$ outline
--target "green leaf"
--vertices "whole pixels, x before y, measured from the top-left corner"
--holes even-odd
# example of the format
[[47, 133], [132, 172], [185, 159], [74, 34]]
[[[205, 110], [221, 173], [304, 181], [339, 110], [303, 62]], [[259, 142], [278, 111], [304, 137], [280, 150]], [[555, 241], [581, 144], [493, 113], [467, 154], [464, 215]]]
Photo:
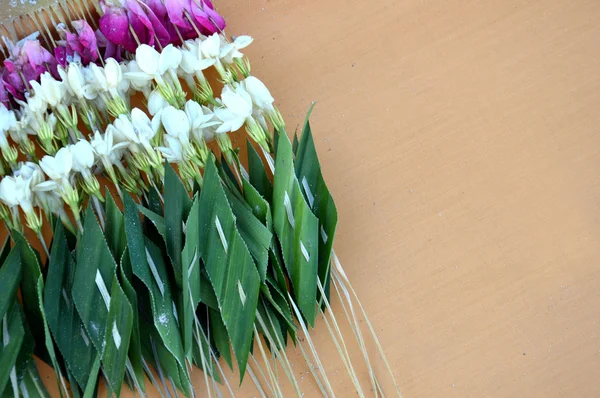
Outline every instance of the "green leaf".
[[22, 392], [26, 390], [27, 394], [22, 394], [25, 396], [34, 397], [51, 398], [43, 383], [39, 374], [37, 366], [34, 360], [31, 360], [28, 365], [27, 369], [21, 381], [20, 388]]
[[62, 372], [57, 359], [55, 350], [54, 345], [44, 310], [44, 298], [43, 294], [44, 290], [44, 283], [42, 275], [38, 278], [37, 287], [37, 292], [40, 312], [42, 316], [43, 323], [44, 329], [44, 340], [45, 346], [51, 361], [52, 366], [55, 370], [55, 374], [57, 381], [57, 385], [60, 390], [61, 397], [63, 396], [63, 392], [67, 395], [66, 387], [61, 380]]
[[0, 250], [0, 264], [3, 264], [11, 251], [10, 238], [8, 235], [5, 239], [1, 249]]
[[273, 186], [267, 174], [263, 161], [249, 140], [247, 140], [249, 178], [250, 182], [265, 199], [270, 202], [272, 198]]
[[151, 221], [165, 241], [167, 241], [166, 230], [166, 226], [164, 217], [138, 204], [138, 209], [145, 217]]
[[140, 387], [145, 392], [145, 383], [140, 335], [140, 328], [138, 306], [137, 293], [133, 286], [133, 273], [130, 261], [128, 250], [126, 249], [121, 259], [120, 271], [122, 287], [130, 303], [133, 310], [132, 327], [132, 331], [129, 352], [129, 356], [133, 371]]
[[15, 297], [13, 299], [8, 310], [0, 321], [1, 325], [0, 330], [1, 339], [0, 350], [0, 392], [5, 391], [6, 386], [10, 383], [10, 375], [13, 368], [16, 364], [23, 342], [25, 334], [19, 308]]
[[218, 300], [222, 318], [227, 329], [238, 364], [241, 378], [243, 378], [252, 341], [254, 321], [259, 291], [260, 279], [253, 260], [241, 236], [236, 227], [234, 215], [228, 205], [227, 199], [219, 178], [214, 160], [209, 161], [205, 171], [204, 184], [200, 198], [200, 207], [204, 210], [201, 214], [200, 242], [201, 254], [210, 280]]
[[86, 213], [83, 233], [78, 243], [76, 251], [76, 263], [72, 294], [74, 303], [91, 340], [98, 352], [103, 353], [108, 315], [108, 308], [110, 304], [109, 291], [115, 271], [116, 265], [95, 215], [89, 207]]
[[181, 313], [182, 323], [182, 334], [184, 347], [184, 351], [187, 357], [191, 358], [195, 312], [200, 300], [200, 258], [199, 241], [200, 227], [199, 204], [198, 196], [196, 197], [191, 208], [186, 223], [185, 243], [182, 254], [182, 309]]
[[265, 280], [266, 276], [268, 260], [268, 252], [271, 242], [272, 234], [262, 222], [254, 215], [252, 210], [248, 204], [226, 190], [225, 191], [232, 211], [235, 217], [236, 225], [239, 232], [256, 262], [258, 271], [261, 279], [261, 282]]
[[329, 295], [329, 286], [330, 264], [334, 238], [337, 224], [337, 209], [323, 177], [310, 127], [309, 118], [313, 108], [311, 107], [307, 115], [296, 157], [295, 169], [296, 175], [299, 181], [306, 199], [313, 213], [319, 220], [319, 277], [327, 295]]
[[89, 379], [84, 391], [84, 398], [91, 398], [97, 396], [97, 390], [98, 386], [97, 379], [99, 374], [100, 366], [100, 354], [97, 353], [95, 358], [93, 364], [91, 372], [91, 376]]
[[177, 314], [171, 294], [168, 275], [161, 251], [148, 239], [143, 235], [137, 206], [130, 197], [125, 197], [125, 227], [130, 259], [133, 272], [143, 283], [147, 287], [150, 297], [154, 324], [165, 345], [177, 359], [182, 367], [184, 366], [184, 352], [178, 325], [175, 316]]
[[223, 322], [221, 315], [218, 310], [213, 309], [209, 309], [210, 326], [211, 326], [212, 335], [215, 345], [217, 349], [231, 369], [233, 369], [233, 366], [231, 352], [231, 345], [228, 336], [227, 330]]
[[20, 251], [17, 249], [13, 249], [5, 258], [0, 269], [0, 319], [6, 314], [13, 302], [21, 279], [21, 262]]
[[64, 359], [69, 370], [81, 388], [85, 388], [96, 356], [96, 350], [89, 340], [82, 321], [76, 309], [71, 296], [76, 265], [68, 248], [63, 224], [58, 222], [54, 233], [53, 242], [49, 260], [48, 273], [44, 293], [44, 310], [48, 324], [61, 354]]
[[[18, 247], [21, 255], [22, 276], [21, 285], [21, 293], [25, 317], [33, 335], [34, 341], [41, 342], [45, 340], [43, 323], [36, 286], [41, 273], [38, 253], [31, 247], [23, 235], [19, 232], [13, 230], [12, 236], [15, 242], [15, 247]], [[48, 353], [44, 350], [44, 346], [40, 344], [36, 348], [36, 353], [44, 362], [49, 362], [49, 358]]]
[[113, 392], [119, 397], [124, 377], [133, 322], [133, 310], [115, 275], [112, 280], [112, 286], [110, 304], [107, 323], [107, 331], [105, 339], [105, 346], [101, 359], [103, 371]]
[[284, 262], [291, 280], [296, 301], [302, 313], [310, 325], [314, 326], [316, 315], [316, 299], [317, 287], [319, 222], [311, 211], [302, 194], [294, 171], [292, 147], [286, 134], [280, 134], [275, 168], [273, 200], [273, 216], [274, 228], [280, 241]]
[[106, 190], [106, 205], [105, 214], [106, 218], [105, 231], [105, 236], [109, 247], [115, 259], [120, 259], [126, 246], [125, 232], [124, 227], [124, 218], [108, 188]]
[[164, 189], [166, 238], [167, 250], [170, 258], [173, 264], [176, 283], [180, 288], [182, 283], [181, 276], [181, 271], [182, 267], [181, 260], [181, 255], [184, 243], [183, 228], [183, 223], [189, 213], [192, 203], [188, 193], [181, 181], [169, 163], [165, 162], [165, 185]]

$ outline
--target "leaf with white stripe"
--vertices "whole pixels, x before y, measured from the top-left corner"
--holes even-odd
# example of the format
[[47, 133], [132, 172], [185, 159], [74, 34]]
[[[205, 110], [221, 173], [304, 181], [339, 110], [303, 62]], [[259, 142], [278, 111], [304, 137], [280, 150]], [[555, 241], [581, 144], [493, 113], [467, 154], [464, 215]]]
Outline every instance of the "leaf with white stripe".
[[78, 243], [76, 251], [76, 264], [73, 285], [72, 294], [73, 300], [91, 341], [98, 352], [103, 353], [105, 336], [107, 326], [108, 310], [105, 301], [106, 297], [101, 290], [103, 285], [110, 286], [115, 273], [116, 265], [94, 213], [89, 207], [85, 215], [84, 231]]
[[[204, 183], [200, 196], [200, 242], [201, 254], [207, 273], [215, 292], [223, 321], [228, 332], [240, 371], [241, 379], [244, 375], [253, 336], [253, 327], [259, 291], [260, 279], [254, 261], [237, 228], [235, 217], [229, 205], [213, 159], [208, 162], [205, 172]], [[245, 296], [244, 304], [242, 303], [238, 286], [238, 281], [242, 288]], [[218, 218], [221, 232], [214, 222]], [[226, 240], [227, 252], [222, 240]]]
[[96, 350], [90, 342], [80, 317], [75, 308], [71, 295], [75, 270], [76, 266], [68, 247], [64, 228], [62, 223], [57, 223], [54, 233], [50, 259], [44, 293], [44, 307], [47, 321], [59, 351], [64, 359], [68, 368], [79, 386], [84, 389], [90, 374], [96, 354]]
[[134, 275], [138, 277], [147, 288], [150, 296], [152, 311], [153, 322], [166, 347], [177, 360], [181, 366], [185, 367], [183, 345], [178, 323], [175, 317], [171, 288], [169, 282], [169, 277], [162, 251], [147, 238], [143, 234], [137, 205], [130, 197], [125, 196], [125, 228], [131, 267]]
[[334, 237], [337, 225], [337, 210], [332, 196], [326, 184], [322, 173], [310, 127], [309, 118], [312, 111], [312, 106], [307, 115], [295, 158], [295, 172], [297, 177], [302, 183], [302, 189], [313, 213], [319, 219], [318, 260], [319, 278], [324, 288], [326, 295], [329, 295], [330, 285], [330, 263]]
[[273, 199], [272, 204], [274, 229], [279, 239], [284, 263], [293, 286], [294, 297], [302, 313], [310, 325], [314, 326], [316, 312], [317, 282], [319, 235], [318, 229], [319, 223], [304, 197], [294, 171], [292, 146], [284, 131], [279, 137], [276, 158]]
[[105, 348], [101, 359], [103, 371], [113, 392], [119, 396], [124, 377], [133, 323], [133, 310], [115, 275], [111, 281], [112, 287], [110, 294], [111, 298], [110, 303], [110, 308], [107, 320], [107, 332], [105, 336]]

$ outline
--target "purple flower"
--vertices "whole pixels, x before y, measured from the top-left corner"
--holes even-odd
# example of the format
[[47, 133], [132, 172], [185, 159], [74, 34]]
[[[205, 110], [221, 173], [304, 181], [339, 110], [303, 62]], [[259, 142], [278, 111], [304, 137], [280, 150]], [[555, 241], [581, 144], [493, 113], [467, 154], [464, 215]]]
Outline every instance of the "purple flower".
[[191, 32], [192, 37], [184, 37], [184, 39], [192, 38], [197, 36], [196, 31], [197, 30], [206, 35], [210, 35], [214, 33], [219, 32], [225, 28], [225, 20], [213, 8], [212, 3], [208, 0], [165, 0], [165, 6], [167, 10], [169, 18], [172, 24], [176, 25], [183, 36]]
[[208, 35], [222, 31], [226, 25], [224, 18], [214, 10], [214, 6], [210, 0], [191, 0], [191, 5], [192, 13], [197, 22], [201, 25], [203, 29], [201, 29], [203, 34]]
[[[100, 30], [109, 42], [121, 46], [130, 52], [134, 53], [138, 45], [136, 37], [140, 44], [146, 44], [153, 46], [158, 41], [163, 47], [170, 43], [170, 37], [169, 33], [163, 24], [149, 6], [137, 0], [124, 0], [121, 6], [103, 1], [101, 4], [104, 14], [100, 19]], [[131, 30], [135, 33], [135, 38], [131, 31]]]
[[4, 104], [8, 109], [9, 106], [9, 93], [5, 86], [4, 82], [0, 78], [0, 103]]
[[84, 66], [98, 59], [98, 45], [96, 36], [93, 30], [85, 20], [78, 20], [71, 23], [77, 33], [72, 33], [65, 28], [64, 25], [58, 28], [61, 32], [64, 38], [58, 43], [60, 44], [55, 50], [55, 57], [60, 65], [65, 66], [69, 61], [73, 59], [74, 55], [78, 54]]
[[42, 47], [37, 39], [37, 35], [31, 35], [18, 42], [15, 44], [8, 42], [9, 52], [9, 58], [4, 60], [4, 64], [5, 68], [2, 72], [1, 78], [5, 89], [18, 99], [24, 99], [24, 94], [26, 90], [25, 82], [33, 80], [37, 81], [42, 74], [48, 71], [56, 78], [58, 78], [57, 63], [56, 59], [49, 51]]

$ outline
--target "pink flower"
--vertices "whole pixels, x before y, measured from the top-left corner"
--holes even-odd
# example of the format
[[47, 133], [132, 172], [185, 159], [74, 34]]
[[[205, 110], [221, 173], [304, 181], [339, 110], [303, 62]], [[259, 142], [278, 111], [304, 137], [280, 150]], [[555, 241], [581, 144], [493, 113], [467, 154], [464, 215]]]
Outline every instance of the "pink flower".
[[71, 60], [75, 54], [78, 54], [84, 66], [98, 59], [98, 45], [96, 36], [93, 30], [85, 20], [78, 20], [71, 23], [76, 33], [69, 32], [64, 26], [58, 28], [63, 35], [64, 39], [59, 42], [60, 45], [55, 49], [55, 56], [60, 65], [65, 66]]
[[56, 59], [49, 51], [42, 47], [37, 39], [37, 35], [31, 35], [14, 44], [8, 41], [7, 42], [9, 49], [9, 58], [4, 60], [4, 64], [5, 68], [2, 72], [1, 77], [5, 91], [6, 90], [18, 99], [23, 100], [26, 89], [25, 83], [34, 80], [38, 81], [42, 73], [49, 71], [56, 78], [58, 78], [57, 63]]
[[195, 26], [202, 34], [209, 35], [219, 32], [225, 28], [225, 21], [221, 15], [214, 11], [212, 3], [208, 0], [165, 0], [164, 3], [168, 13], [171, 23], [177, 26], [182, 34], [191, 32], [192, 37], [184, 37], [184, 39], [193, 38], [197, 36]]
[[203, 34], [208, 35], [222, 31], [226, 25], [224, 18], [214, 10], [214, 6], [210, 0], [191, 0], [192, 13], [197, 22], [201, 25], [202, 29], [201, 30]]
[[109, 42], [123, 47], [128, 51], [134, 53], [137, 47], [136, 39], [130, 30], [130, 26], [141, 44], [147, 44], [153, 46], [157, 40], [163, 47], [170, 43], [170, 36], [168, 31], [158, 18], [152, 9], [147, 5], [137, 0], [124, 0], [122, 5], [110, 4], [104, 1], [100, 3], [105, 14], [100, 18], [100, 30]]
[[0, 103], [4, 104], [8, 109], [9, 103], [9, 93], [5, 86], [4, 82], [0, 79]]

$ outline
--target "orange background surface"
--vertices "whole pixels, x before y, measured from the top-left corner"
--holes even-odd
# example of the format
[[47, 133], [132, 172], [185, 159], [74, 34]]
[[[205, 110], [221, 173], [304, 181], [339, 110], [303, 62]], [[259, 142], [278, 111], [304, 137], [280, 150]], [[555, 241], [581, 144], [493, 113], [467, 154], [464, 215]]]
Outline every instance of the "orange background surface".
[[[249, 34], [257, 39], [248, 50], [254, 74], [266, 82], [293, 131], [314, 99], [318, 102], [311, 121], [325, 176], [337, 204], [340, 219], [335, 247], [347, 273], [368, 311], [405, 397], [516, 397], [600, 397], [600, 134], [600, 3], [596, 0], [444, 0], [319, 0], [220, 0], [215, 4], [228, 21], [230, 35]], [[312, 334], [323, 356], [335, 390], [339, 397], [356, 396], [322, 321]], [[308, 397], [319, 396], [300, 355], [289, 350], [301, 388]], [[369, 395], [366, 369], [355, 355], [357, 367]], [[248, 378], [238, 396], [256, 396]], [[204, 396], [202, 375], [194, 372], [198, 396]], [[334, 299], [334, 312], [343, 318], [338, 299]], [[44, 380], [50, 387], [54, 378], [43, 370]], [[377, 361], [377, 372], [385, 379], [384, 367]]]

